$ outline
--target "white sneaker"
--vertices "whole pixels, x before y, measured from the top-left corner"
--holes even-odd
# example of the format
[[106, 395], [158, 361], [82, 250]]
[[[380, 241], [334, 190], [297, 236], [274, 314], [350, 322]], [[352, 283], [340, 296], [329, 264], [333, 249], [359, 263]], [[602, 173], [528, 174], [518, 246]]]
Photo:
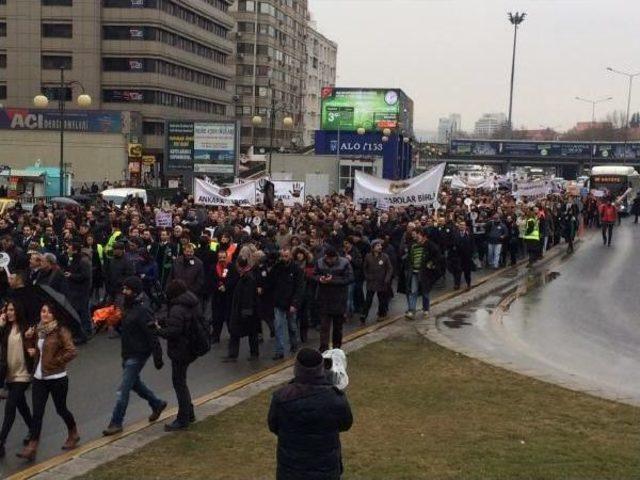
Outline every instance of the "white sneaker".
[[405, 315], [406, 318], [409, 319], [413, 319], [414, 317], [414, 313], [411, 311], [407, 311]]

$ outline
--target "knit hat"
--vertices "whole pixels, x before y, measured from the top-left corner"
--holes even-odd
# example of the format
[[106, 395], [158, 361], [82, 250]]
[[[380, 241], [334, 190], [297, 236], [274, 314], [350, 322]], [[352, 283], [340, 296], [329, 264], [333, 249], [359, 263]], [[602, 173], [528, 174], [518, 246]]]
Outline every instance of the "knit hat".
[[297, 354], [294, 366], [294, 377], [301, 380], [317, 378], [324, 376], [324, 363], [323, 358], [319, 351], [309, 348], [302, 348]]
[[123, 283], [123, 287], [127, 287], [128, 288], [137, 295], [143, 292], [143, 285], [142, 281], [139, 277], [135, 276], [131, 276], [125, 279]]

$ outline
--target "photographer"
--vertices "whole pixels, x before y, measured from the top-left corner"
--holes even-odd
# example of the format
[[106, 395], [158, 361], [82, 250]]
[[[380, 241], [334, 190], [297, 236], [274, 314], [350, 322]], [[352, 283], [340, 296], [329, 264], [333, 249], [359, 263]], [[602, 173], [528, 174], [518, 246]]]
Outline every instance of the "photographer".
[[338, 480], [343, 472], [340, 438], [339, 434], [350, 429], [353, 422], [350, 406], [345, 394], [329, 382], [325, 374], [323, 357], [318, 351], [304, 347], [298, 352], [294, 368], [294, 379], [287, 385], [279, 389], [273, 394], [268, 417], [269, 430], [278, 436], [277, 461], [277, 480]]

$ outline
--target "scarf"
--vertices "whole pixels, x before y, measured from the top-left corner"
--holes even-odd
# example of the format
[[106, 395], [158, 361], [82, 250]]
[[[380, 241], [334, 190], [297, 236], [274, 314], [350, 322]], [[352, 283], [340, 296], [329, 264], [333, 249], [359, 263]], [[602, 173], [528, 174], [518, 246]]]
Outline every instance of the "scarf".
[[44, 339], [48, 335], [54, 331], [58, 326], [57, 320], [53, 320], [52, 322], [46, 323], [40, 321], [37, 326], [38, 339]]

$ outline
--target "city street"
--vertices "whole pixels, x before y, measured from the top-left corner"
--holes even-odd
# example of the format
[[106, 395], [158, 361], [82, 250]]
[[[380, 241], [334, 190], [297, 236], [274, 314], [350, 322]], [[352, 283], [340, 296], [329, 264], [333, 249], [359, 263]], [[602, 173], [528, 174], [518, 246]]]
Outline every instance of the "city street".
[[[77, 359], [70, 364], [69, 373], [70, 385], [69, 408], [76, 417], [83, 443], [100, 438], [110, 419], [121, 374], [120, 357], [120, 339], [108, 339], [106, 334], [102, 334], [80, 349]], [[190, 366], [188, 379], [193, 399], [238, 381], [276, 364], [271, 358], [273, 354], [273, 340], [268, 338], [268, 329], [264, 326], [267, 333], [265, 341], [261, 346], [261, 359], [257, 362], [248, 362], [249, 351], [246, 338], [241, 341], [240, 356], [237, 363], [222, 363], [221, 358], [226, 355], [227, 337], [219, 344], [214, 345], [211, 352]], [[45, 418], [37, 461], [41, 462], [61, 453], [60, 447], [66, 439], [66, 429], [54, 410], [53, 404], [50, 400]], [[177, 405], [171, 383], [171, 366], [165, 352], [165, 367], [158, 372], [150, 360], [142, 373], [143, 380], [159, 397], [168, 401], [170, 408]], [[19, 415], [6, 445], [7, 455], [0, 464], [0, 477], [16, 472], [29, 465], [14, 455], [22, 448], [22, 441], [27, 431]], [[125, 421], [125, 426], [147, 418], [150, 412], [148, 405], [132, 391]], [[405, 296], [397, 294], [390, 304], [390, 318], [404, 313], [406, 306]], [[360, 328], [359, 320], [355, 317], [343, 327], [346, 334]], [[434, 289], [432, 297], [451, 291], [451, 276], [447, 275], [447, 286]], [[316, 346], [319, 341], [318, 331], [310, 330], [309, 346]], [[474, 275], [474, 282], [493, 272], [482, 271]], [[369, 316], [368, 326], [375, 321], [375, 301]], [[31, 395], [29, 390], [28, 397], [30, 403]]]
[[534, 270], [519, 287], [517, 297], [504, 313], [496, 307], [501, 298], [495, 296], [488, 298], [481, 304], [439, 320], [439, 331], [459, 344], [497, 360], [512, 364], [516, 370], [532, 370], [558, 382], [569, 382], [583, 389], [604, 391], [611, 398], [618, 398], [640, 403], [640, 355], [637, 347], [640, 342], [640, 325], [637, 313], [640, 309], [637, 266], [634, 260], [640, 240], [640, 227], [627, 218], [621, 226], [615, 229], [612, 247], [603, 246], [600, 233], [588, 234], [580, 245], [575, 255], [564, 261], [555, 261]]

